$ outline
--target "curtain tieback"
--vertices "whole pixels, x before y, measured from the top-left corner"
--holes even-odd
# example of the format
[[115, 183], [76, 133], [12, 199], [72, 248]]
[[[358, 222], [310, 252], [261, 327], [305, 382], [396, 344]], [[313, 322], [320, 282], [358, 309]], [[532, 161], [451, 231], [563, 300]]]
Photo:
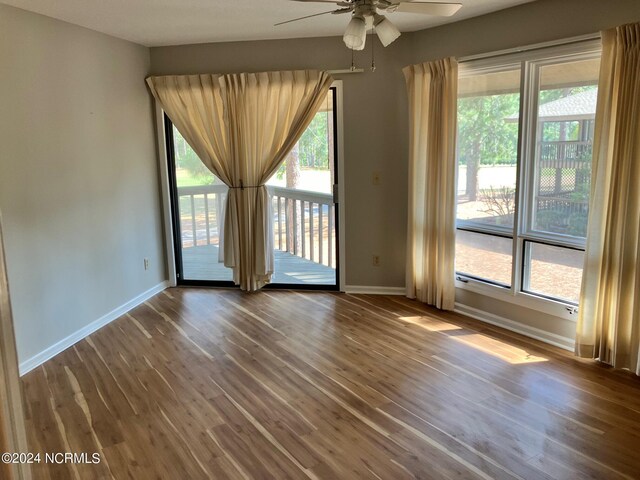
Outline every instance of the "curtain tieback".
[[244, 185], [242, 180], [240, 180], [240, 186], [230, 186], [227, 188], [232, 189], [239, 189], [243, 190], [246, 188], [259, 188], [265, 186], [264, 184], [260, 185], [252, 186], [246, 186]]

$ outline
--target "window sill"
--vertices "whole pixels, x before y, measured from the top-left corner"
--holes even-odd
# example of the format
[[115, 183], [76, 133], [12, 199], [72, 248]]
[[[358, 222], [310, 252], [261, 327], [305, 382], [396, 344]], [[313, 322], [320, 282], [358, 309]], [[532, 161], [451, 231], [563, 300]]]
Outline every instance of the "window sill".
[[509, 303], [574, 322], [577, 322], [577, 307], [572, 304], [540, 297], [530, 294], [522, 292], [513, 292], [506, 288], [465, 277], [466, 283], [455, 279], [455, 287], [504, 302]]

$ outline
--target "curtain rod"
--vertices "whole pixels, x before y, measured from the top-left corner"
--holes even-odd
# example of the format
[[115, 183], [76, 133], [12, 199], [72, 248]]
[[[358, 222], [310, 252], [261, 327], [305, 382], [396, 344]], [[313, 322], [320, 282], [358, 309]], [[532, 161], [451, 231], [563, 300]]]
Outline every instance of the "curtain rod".
[[364, 73], [364, 69], [362, 68], [350, 69], [351, 68], [347, 69], [326, 70], [326, 72], [333, 75], [334, 74], [347, 74], [360, 73]]
[[515, 53], [519, 53], [529, 51], [541, 49], [554, 46], [565, 45], [601, 39], [600, 33], [590, 34], [563, 39], [534, 44], [526, 46], [521, 46], [489, 53], [471, 55], [458, 58], [458, 63], [463, 63], [475, 60], [497, 57]]

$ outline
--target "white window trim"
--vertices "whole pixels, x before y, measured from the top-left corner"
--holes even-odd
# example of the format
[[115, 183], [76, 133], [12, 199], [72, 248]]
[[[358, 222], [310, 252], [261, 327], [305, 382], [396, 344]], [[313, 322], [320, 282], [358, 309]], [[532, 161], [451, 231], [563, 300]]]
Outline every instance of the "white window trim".
[[[509, 288], [499, 286], [467, 277], [461, 274], [456, 274], [455, 287], [467, 291], [478, 294], [501, 301], [537, 311], [571, 321], [577, 321], [577, 306], [563, 302], [545, 298], [523, 292], [517, 292], [513, 293]], [[460, 281], [458, 277], [464, 278], [465, 281]]]

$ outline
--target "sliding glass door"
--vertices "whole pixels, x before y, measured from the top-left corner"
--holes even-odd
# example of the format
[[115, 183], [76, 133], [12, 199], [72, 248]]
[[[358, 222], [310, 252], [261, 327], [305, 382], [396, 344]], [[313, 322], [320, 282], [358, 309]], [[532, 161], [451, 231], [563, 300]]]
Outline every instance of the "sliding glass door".
[[[280, 168], [267, 183], [272, 198], [275, 268], [271, 286], [281, 288], [338, 289], [338, 205], [333, 201], [338, 181], [336, 119], [336, 89], [332, 88], [318, 113]], [[167, 117], [165, 117], [165, 132], [169, 165], [177, 279], [178, 284], [232, 286], [232, 271], [224, 266], [220, 249], [227, 187], [207, 169]]]

